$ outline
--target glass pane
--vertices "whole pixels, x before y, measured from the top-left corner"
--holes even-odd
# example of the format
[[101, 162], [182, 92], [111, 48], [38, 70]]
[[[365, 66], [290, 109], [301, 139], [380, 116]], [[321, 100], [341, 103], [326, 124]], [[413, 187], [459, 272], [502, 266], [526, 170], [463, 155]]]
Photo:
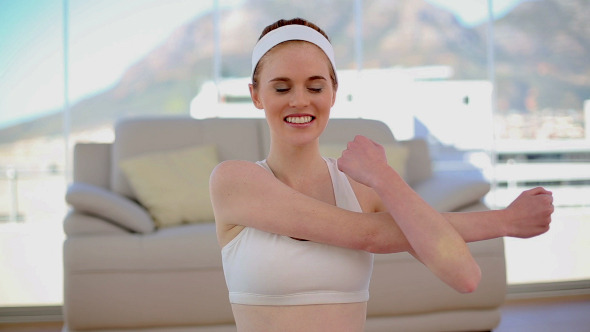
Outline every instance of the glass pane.
[[587, 1], [524, 1], [494, 23], [495, 39], [497, 94], [497, 111], [495, 115], [495, 132], [498, 163], [495, 169], [497, 185], [489, 200], [502, 208], [523, 189], [542, 185], [553, 191], [556, 209], [551, 229], [548, 233], [530, 240], [506, 239], [508, 281], [512, 284], [581, 280], [590, 278], [590, 265], [588, 260], [590, 229], [590, 152], [590, 137], [588, 129], [590, 118], [590, 42], [587, 22], [589, 6]]
[[490, 161], [487, 151], [491, 146], [492, 85], [488, 79], [486, 46], [487, 0], [471, 1], [417, 1], [408, 0], [391, 2], [383, 1], [363, 1], [363, 69], [357, 91], [358, 108], [364, 117], [374, 118], [387, 122], [397, 139], [425, 138], [429, 143], [436, 169], [456, 170], [475, 169], [472, 164], [482, 167], [489, 167]]
[[205, 77], [211, 77], [213, 60], [213, 42], [211, 9], [213, 1], [169, 1], [141, 0], [133, 1], [90, 0], [70, 2], [70, 27], [70, 68], [72, 141], [113, 141], [112, 124], [120, 118], [147, 115], [188, 115], [190, 102]]
[[63, 71], [62, 0], [40, 2], [22, 1], [0, 2], [0, 77], [0, 181], [0, 306], [45, 305], [60, 304], [62, 297], [62, 267], [61, 248], [63, 240], [62, 221], [67, 208], [63, 198], [66, 186], [65, 167], [65, 146], [62, 130], [62, 108], [64, 97]]
[[[62, 108], [64, 98], [63, 21], [62, 14], [64, 1], [2, 3], [0, 10], [0, 36], [4, 46], [0, 50], [0, 178], [0, 295], [0, 306], [49, 305], [62, 303], [62, 244], [64, 239], [62, 223], [68, 209], [64, 200], [68, 174], [64, 174], [66, 155], [66, 144], [62, 138], [64, 134]], [[125, 2], [101, 0], [67, 2], [69, 9], [69, 48], [70, 146], [81, 141], [103, 142], [113, 140], [112, 123], [121, 117], [156, 114], [188, 114], [190, 101], [204, 78], [212, 76], [212, 2], [142, 0]], [[220, 1], [222, 9], [235, 1]]]

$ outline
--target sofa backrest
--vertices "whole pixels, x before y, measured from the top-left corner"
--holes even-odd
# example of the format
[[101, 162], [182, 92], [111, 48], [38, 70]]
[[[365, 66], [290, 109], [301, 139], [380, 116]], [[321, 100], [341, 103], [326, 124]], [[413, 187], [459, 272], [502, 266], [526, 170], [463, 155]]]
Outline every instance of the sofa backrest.
[[[205, 144], [215, 144], [220, 160], [236, 159], [253, 161], [265, 159], [270, 147], [270, 133], [265, 119], [258, 119], [216, 118], [199, 120], [188, 117], [174, 117], [164, 116], [160, 117], [131, 118], [118, 122], [115, 126], [115, 140], [111, 148], [111, 168], [110, 187], [113, 191], [126, 196], [134, 198], [133, 192], [119, 165], [122, 160], [138, 155]], [[331, 119], [325, 131], [320, 139], [320, 144], [341, 144], [345, 145], [357, 135], [364, 135], [382, 144], [395, 142], [392, 132], [384, 123], [376, 120], [362, 119]]]
[[[390, 129], [385, 123], [376, 120], [362, 119], [341, 119], [336, 118], [330, 119], [325, 131], [320, 138], [320, 144], [329, 144], [340, 143], [345, 144], [353, 139], [357, 135], [364, 135], [380, 143], [392, 143], [395, 141]], [[270, 150], [270, 135], [268, 127], [265, 120], [261, 119], [264, 123], [259, 127], [262, 128], [261, 136], [262, 140], [262, 147], [265, 154]]]
[[363, 135], [381, 144], [394, 143], [395, 141], [394, 137], [389, 127], [384, 123], [378, 120], [364, 119], [332, 119], [330, 120], [326, 129], [320, 138], [320, 144], [341, 143], [346, 143], [354, 139], [355, 135]]
[[325, 131], [320, 139], [320, 144], [346, 143], [354, 138], [355, 135], [363, 135], [381, 144], [386, 144], [395, 142], [407, 147], [409, 153], [406, 160], [405, 179], [410, 185], [414, 185], [432, 177], [432, 165], [428, 145], [426, 141], [420, 138], [404, 141], [396, 141], [393, 134], [388, 126], [381, 121], [368, 119], [331, 119]]
[[237, 159], [255, 161], [261, 159], [263, 155], [260, 142], [260, 119], [210, 119], [198, 120], [187, 117], [149, 117], [145, 118], [132, 118], [118, 122], [115, 126], [115, 141], [112, 146], [111, 169], [111, 189], [116, 192], [129, 197], [134, 197], [133, 191], [118, 164], [123, 160], [138, 155], [205, 144], [215, 144], [217, 149], [220, 160]]
[[79, 142], [75, 144], [73, 154], [73, 181], [89, 184], [106, 189], [110, 189], [111, 168], [110, 167], [111, 153], [112, 143], [101, 143]]

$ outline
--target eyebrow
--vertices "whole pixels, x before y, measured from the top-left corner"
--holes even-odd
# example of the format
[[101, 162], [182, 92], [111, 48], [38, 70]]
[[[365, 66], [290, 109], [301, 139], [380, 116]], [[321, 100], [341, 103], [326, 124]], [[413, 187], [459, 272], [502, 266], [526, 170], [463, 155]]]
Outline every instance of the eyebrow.
[[[289, 78], [285, 77], [277, 77], [270, 80], [268, 81], [271, 82], [286, 82], [293, 81]], [[319, 75], [315, 75], [308, 78], [307, 81], [323, 80], [327, 81], [327, 79], [323, 76]]]

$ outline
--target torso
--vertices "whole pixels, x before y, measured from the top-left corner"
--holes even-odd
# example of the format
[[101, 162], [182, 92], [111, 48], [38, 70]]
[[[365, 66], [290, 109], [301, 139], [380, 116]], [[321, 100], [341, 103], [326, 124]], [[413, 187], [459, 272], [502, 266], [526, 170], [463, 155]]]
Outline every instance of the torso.
[[[357, 182], [349, 178], [350, 183], [363, 212], [379, 212], [386, 211], [378, 195], [372, 189]], [[326, 168], [326, 176], [323, 182], [320, 186], [309, 186], [301, 185], [300, 188], [293, 188], [304, 194], [332, 205], [336, 205], [333, 189], [329, 174]], [[220, 245], [223, 247], [237, 236], [245, 227], [241, 225], [230, 225], [232, 226], [219, 227], [217, 231], [223, 234], [218, 234]], [[319, 187], [323, 189], [313, 189], [313, 187]]]
[[[359, 332], [363, 331], [366, 318], [367, 302], [356, 302], [352, 303], [319, 304], [301, 305], [252, 305], [232, 304], [232, 308], [239, 332], [269, 331], [342, 331]], [[314, 189], [303, 193], [336, 206], [335, 194], [331, 186], [332, 182], [328, 175], [327, 184], [311, 187], [320, 188], [326, 188], [330, 190]], [[354, 192], [363, 211], [373, 211], [375, 205], [371, 201], [372, 194], [363, 186], [353, 181], [350, 181]], [[234, 226], [230, 231], [228, 243], [239, 234], [245, 228], [241, 226]]]

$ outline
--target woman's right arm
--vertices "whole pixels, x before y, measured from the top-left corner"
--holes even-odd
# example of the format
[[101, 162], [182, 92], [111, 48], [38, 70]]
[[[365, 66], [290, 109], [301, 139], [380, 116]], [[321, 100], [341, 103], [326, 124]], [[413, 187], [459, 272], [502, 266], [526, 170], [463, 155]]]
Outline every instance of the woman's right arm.
[[[210, 190], [219, 236], [231, 234], [231, 229], [237, 226], [248, 226], [283, 235], [377, 253], [389, 253], [409, 251], [413, 249], [400, 227], [388, 212], [374, 213], [358, 213], [342, 209], [325, 203], [302, 194], [285, 185], [260, 166], [246, 161], [226, 161], [217, 166], [211, 175]], [[524, 191], [507, 209], [476, 212], [442, 213], [444, 217], [457, 231], [466, 243], [505, 236], [524, 238], [536, 236], [548, 230], [553, 210], [551, 193], [541, 188]], [[220, 238], [220, 244], [226, 244], [229, 240]]]
[[232, 229], [240, 226], [257, 228], [264, 231], [326, 244], [378, 253], [407, 251], [411, 248], [401, 231], [388, 213], [361, 213], [348, 211], [307, 196], [291, 188], [278, 180], [270, 173], [255, 163], [244, 161], [225, 161], [218, 165], [211, 174], [210, 183], [210, 193], [216, 221], [219, 241], [222, 246], [231, 240], [235, 235]]
[[[269, 232], [316, 242], [377, 253], [390, 253], [406, 251], [416, 254], [407, 237], [390, 213], [358, 213], [339, 208], [307, 196], [289, 187], [278, 180], [270, 173], [254, 163], [243, 161], [226, 161], [217, 166], [211, 175], [210, 184], [211, 200], [213, 205], [220, 245], [226, 245], [237, 233], [234, 228], [252, 227]], [[549, 194], [540, 188], [523, 193], [507, 210], [464, 213], [448, 213], [443, 215], [461, 236], [467, 242], [505, 236], [531, 237], [546, 231], [552, 210]], [[473, 287], [452, 286], [460, 291], [470, 291]], [[451, 286], [455, 282], [443, 277]], [[422, 261], [423, 256], [415, 255]], [[536, 207], [531, 210], [528, 206]]]

